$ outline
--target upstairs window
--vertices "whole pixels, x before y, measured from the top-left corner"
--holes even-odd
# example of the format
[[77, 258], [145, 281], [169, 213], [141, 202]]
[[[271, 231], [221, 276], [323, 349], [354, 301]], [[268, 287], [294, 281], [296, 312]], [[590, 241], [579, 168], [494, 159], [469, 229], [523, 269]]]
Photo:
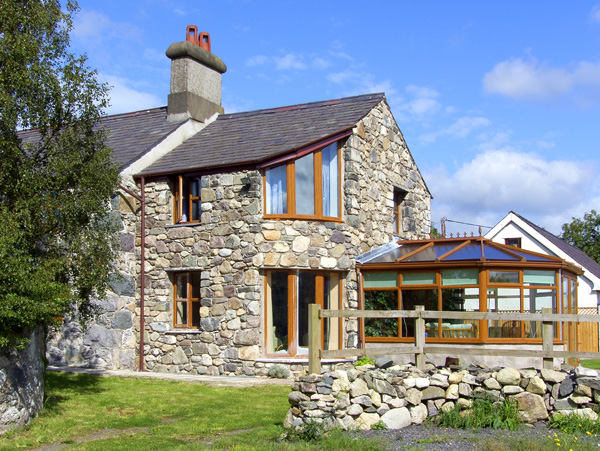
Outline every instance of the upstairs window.
[[178, 176], [176, 180], [174, 206], [174, 221], [176, 224], [200, 222], [201, 213], [201, 193], [200, 177], [190, 177]]
[[505, 238], [505, 244], [509, 246], [513, 246], [519, 248], [521, 248], [521, 239], [520, 237], [518, 238]]
[[334, 143], [324, 148], [283, 164], [266, 169], [265, 174], [265, 215], [274, 218], [294, 217], [307, 218], [339, 219], [341, 215], [340, 210], [340, 153], [338, 144]]
[[393, 233], [397, 234], [401, 234], [403, 232], [402, 219], [403, 221], [402, 211], [404, 199], [406, 198], [407, 192], [399, 188], [394, 188], [393, 199]]

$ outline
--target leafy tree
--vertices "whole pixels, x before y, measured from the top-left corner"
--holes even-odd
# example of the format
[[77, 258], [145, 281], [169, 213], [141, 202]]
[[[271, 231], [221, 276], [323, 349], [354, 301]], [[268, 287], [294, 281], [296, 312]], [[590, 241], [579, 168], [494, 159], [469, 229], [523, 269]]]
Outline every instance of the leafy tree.
[[94, 297], [103, 295], [108, 284], [115, 252], [115, 236], [107, 212], [108, 200], [118, 185], [118, 171], [111, 159], [111, 151], [104, 144], [105, 135], [95, 127], [107, 103], [107, 87], [96, 80], [96, 73], [87, 67], [85, 56], [77, 57], [68, 52], [72, 16], [77, 10], [76, 1], [68, 1], [63, 11], [59, 0], [1, 0], [0, 10], [0, 346], [21, 347], [27, 343], [26, 333], [36, 327], [54, 324], [72, 308], [77, 308], [84, 318], [91, 315]]
[[591, 258], [600, 264], [600, 215], [595, 210], [591, 210], [591, 212], [584, 214], [584, 219], [574, 218], [571, 223], [567, 223], [562, 225], [563, 232], [561, 238], [566, 242], [578, 248], [587, 254]]

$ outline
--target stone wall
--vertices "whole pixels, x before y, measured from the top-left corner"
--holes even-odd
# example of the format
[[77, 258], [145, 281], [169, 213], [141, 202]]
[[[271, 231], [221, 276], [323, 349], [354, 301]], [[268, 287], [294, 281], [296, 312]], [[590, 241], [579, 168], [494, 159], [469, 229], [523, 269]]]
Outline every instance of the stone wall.
[[44, 365], [43, 361], [44, 341], [44, 332], [40, 329], [30, 335], [31, 341], [26, 349], [17, 351], [4, 348], [0, 348], [0, 434], [15, 427], [20, 427], [28, 424], [31, 419], [35, 417], [43, 405], [44, 391]]
[[[136, 312], [136, 275], [139, 256], [139, 245], [136, 253], [136, 233], [139, 241], [139, 227], [138, 223], [140, 208], [139, 202], [124, 191], [114, 195], [111, 201], [109, 217], [119, 230], [121, 248], [116, 266], [118, 271], [112, 278], [111, 287], [105, 300], [97, 304], [99, 315], [83, 329], [78, 319], [76, 311], [66, 317], [60, 329], [49, 331], [46, 353], [49, 364], [59, 366], [78, 366], [113, 369], [134, 369], [136, 365], [136, 350], [138, 341], [139, 327]], [[122, 182], [133, 192], [140, 192], [131, 178], [122, 178]]]
[[600, 378], [597, 371], [579, 367], [569, 371], [503, 368], [489, 368], [482, 365], [469, 367], [465, 369], [428, 366], [427, 371], [421, 371], [410, 365], [398, 365], [382, 369], [392, 363], [390, 359], [381, 359], [385, 362], [380, 369], [370, 365], [347, 369], [340, 369], [319, 375], [314, 374], [297, 378], [289, 395], [290, 408], [284, 422], [285, 428], [301, 428], [303, 424], [313, 421], [323, 424], [327, 428], [341, 427], [345, 429], [370, 429], [373, 424], [383, 421], [391, 430], [422, 423], [429, 417], [437, 415], [441, 411], [448, 411], [457, 407], [462, 410], [472, 409], [474, 400], [481, 399], [496, 402], [508, 399], [514, 401], [524, 421], [528, 423], [548, 419], [550, 415], [559, 414], [563, 415], [576, 414], [597, 420], [600, 407]]

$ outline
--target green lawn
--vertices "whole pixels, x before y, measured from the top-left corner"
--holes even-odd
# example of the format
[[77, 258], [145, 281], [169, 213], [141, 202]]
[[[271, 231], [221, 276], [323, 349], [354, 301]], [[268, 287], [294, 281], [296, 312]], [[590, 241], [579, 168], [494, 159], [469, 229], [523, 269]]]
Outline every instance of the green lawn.
[[329, 440], [314, 444], [303, 442], [292, 443], [278, 440], [284, 431], [282, 425], [289, 406], [287, 399], [290, 387], [277, 385], [239, 388], [210, 386], [198, 383], [67, 374], [48, 372], [45, 407], [37, 419], [22, 431], [8, 433], [0, 437], [0, 450], [35, 449], [50, 444], [68, 444], [68, 450], [173, 450], [214, 449], [240, 450], [261, 449], [354, 449], [363, 451], [380, 448], [362, 445], [348, 436], [337, 434]]
[[583, 366], [587, 368], [596, 369], [600, 369], [600, 360], [598, 359], [590, 359], [588, 360], [581, 360], [580, 363]]

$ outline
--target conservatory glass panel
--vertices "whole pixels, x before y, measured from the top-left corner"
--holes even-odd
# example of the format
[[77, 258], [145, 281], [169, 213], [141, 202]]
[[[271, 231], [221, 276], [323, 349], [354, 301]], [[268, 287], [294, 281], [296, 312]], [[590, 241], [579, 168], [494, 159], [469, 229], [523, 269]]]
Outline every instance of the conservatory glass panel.
[[[398, 310], [398, 290], [369, 290], [364, 292], [364, 298], [365, 310]], [[399, 318], [365, 318], [365, 336], [370, 337], [398, 337], [399, 325]]]
[[[521, 313], [521, 290], [518, 288], [488, 288], [488, 312], [506, 312]], [[521, 338], [521, 322], [510, 320], [490, 320], [488, 323], [488, 334], [489, 338]]]
[[396, 287], [398, 283], [398, 274], [395, 272], [363, 272], [364, 280], [364, 288], [381, 288]]

